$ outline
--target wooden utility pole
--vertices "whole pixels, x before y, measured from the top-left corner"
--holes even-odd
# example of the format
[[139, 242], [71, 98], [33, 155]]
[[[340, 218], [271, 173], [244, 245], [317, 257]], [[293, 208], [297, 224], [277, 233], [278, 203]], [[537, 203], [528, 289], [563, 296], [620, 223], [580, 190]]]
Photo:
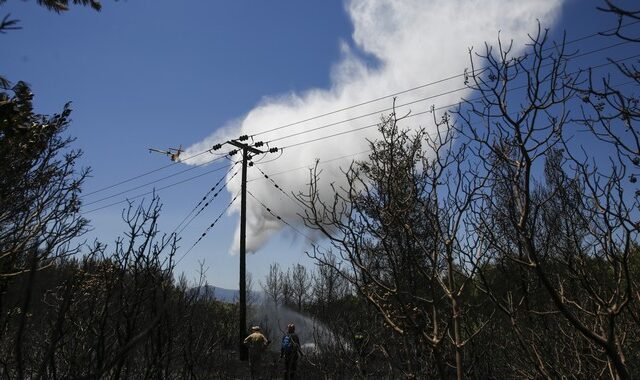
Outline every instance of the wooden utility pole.
[[239, 329], [238, 331], [240, 360], [246, 361], [248, 358], [248, 348], [244, 346], [243, 341], [247, 334], [246, 317], [246, 193], [247, 171], [249, 153], [254, 154], [260, 154], [265, 153], [253, 147], [235, 140], [230, 140], [228, 143], [242, 149], [242, 165], [241, 200], [240, 231], [240, 253], [239, 284]]

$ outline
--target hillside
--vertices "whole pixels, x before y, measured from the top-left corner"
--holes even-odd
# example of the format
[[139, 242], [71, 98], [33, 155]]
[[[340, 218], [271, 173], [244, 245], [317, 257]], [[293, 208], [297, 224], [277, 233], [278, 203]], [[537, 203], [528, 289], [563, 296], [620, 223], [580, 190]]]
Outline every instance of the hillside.
[[[238, 302], [239, 294], [238, 290], [222, 288], [211, 285], [207, 285], [202, 287], [201, 291], [203, 295], [216, 300], [227, 303], [234, 303]], [[264, 296], [263, 292], [253, 291], [248, 294], [248, 303], [254, 303], [260, 301]], [[193, 288], [192, 291], [194, 291], [199, 288]]]

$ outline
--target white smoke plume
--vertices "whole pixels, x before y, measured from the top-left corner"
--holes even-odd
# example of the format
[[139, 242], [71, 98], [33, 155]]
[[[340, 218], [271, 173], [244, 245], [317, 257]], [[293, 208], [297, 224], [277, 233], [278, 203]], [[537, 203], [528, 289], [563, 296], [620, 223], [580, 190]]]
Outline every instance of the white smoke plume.
[[[318, 158], [322, 166], [324, 183], [334, 182], [339, 185], [344, 177], [340, 168], [347, 167], [353, 159], [365, 159], [367, 154], [352, 156], [369, 148], [366, 139], [375, 140], [378, 129], [374, 127], [294, 147], [290, 145], [374, 124], [380, 120], [381, 110], [391, 107], [393, 101], [389, 98], [269, 132], [269, 130], [461, 73], [469, 66], [468, 48], [483, 51], [485, 42], [494, 43], [499, 36], [504, 41], [514, 40], [514, 48], [522, 48], [527, 41], [527, 34], [536, 31], [538, 19], [543, 26], [551, 26], [558, 15], [562, 0], [352, 0], [346, 2], [346, 9], [353, 23], [352, 41], [341, 42], [342, 56], [332, 69], [331, 87], [268, 97], [244, 116], [228, 123], [226, 127], [188, 148], [185, 157], [209, 149], [213, 144], [246, 134], [255, 136], [255, 141], [269, 141], [271, 147], [285, 147], [280, 158], [270, 161], [278, 155], [269, 153], [257, 166], [267, 174], [282, 173], [272, 177], [287, 193], [305, 191], [309, 180], [309, 170], [292, 170], [301, 167], [311, 167]], [[273, 235], [283, 228], [283, 224], [252, 198], [247, 198], [247, 249], [254, 252]], [[300, 223], [296, 204], [277, 190], [269, 180], [256, 180], [249, 183], [251, 193], [289, 223]], [[396, 101], [399, 105], [454, 89], [463, 87], [463, 78], [453, 80], [400, 95]], [[396, 109], [400, 116], [410, 110], [415, 113], [427, 110], [433, 105], [437, 107], [455, 103], [468, 92], [462, 91]], [[428, 128], [432, 115], [425, 114], [405, 121], [402, 127], [422, 126]], [[237, 175], [227, 188], [233, 195], [239, 191], [240, 183]], [[311, 131], [318, 128], [369, 113], [373, 115]], [[249, 180], [262, 176], [255, 167], [250, 169]], [[286, 138], [282, 137], [305, 131], [309, 132]], [[231, 212], [240, 212], [238, 204]], [[192, 165], [200, 162], [190, 159]], [[211, 159], [204, 155], [197, 158]]]

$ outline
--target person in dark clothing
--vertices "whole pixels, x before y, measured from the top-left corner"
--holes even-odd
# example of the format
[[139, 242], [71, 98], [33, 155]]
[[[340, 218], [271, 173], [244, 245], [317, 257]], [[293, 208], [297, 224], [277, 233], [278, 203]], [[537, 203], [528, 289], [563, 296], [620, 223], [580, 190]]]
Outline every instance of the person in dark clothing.
[[283, 336], [282, 340], [281, 353], [280, 357], [285, 359], [285, 365], [284, 380], [290, 380], [295, 379], [298, 355], [303, 353], [300, 348], [300, 343], [298, 335], [295, 332], [295, 325], [291, 322], [287, 327], [287, 333]]

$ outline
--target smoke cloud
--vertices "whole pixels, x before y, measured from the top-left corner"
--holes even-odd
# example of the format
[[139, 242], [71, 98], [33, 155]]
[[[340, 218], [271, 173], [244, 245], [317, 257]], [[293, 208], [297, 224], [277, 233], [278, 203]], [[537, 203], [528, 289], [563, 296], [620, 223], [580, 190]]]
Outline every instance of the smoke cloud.
[[[256, 166], [273, 178], [287, 193], [306, 191], [310, 172], [304, 167], [312, 167], [318, 158], [322, 169], [323, 191], [329, 191], [329, 182], [342, 183], [344, 176], [341, 169], [347, 167], [355, 159], [365, 159], [367, 154], [353, 155], [369, 149], [367, 140], [376, 140], [378, 128], [372, 127], [313, 142], [308, 141], [375, 124], [392, 104], [392, 98], [385, 99], [272, 131], [276, 128], [462, 73], [469, 63], [468, 48], [483, 51], [485, 42], [493, 43], [499, 35], [503, 41], [514, 40], [514, 48], [521, 48], [527, 41], [527, 34], [536, 31], [538, 19], [545, 26], [550, 26], [558, 15], [563, 0], [512, 1], [508, 0], [350, 0], [345, 4], [354, 28], [351, 40], [341, 42], [341, 58], [333, 65], [330, 88], [316, 89], [267, 97], [244, 116], [230, 122], [223, 128], [187, 149], [185, 157], [209, 149], [213, 144], [246, 134], [255, 136], [255, 141], [266, 141], [272, 147], [284, 148], [280, 157], [276, 154], [265, 155], [262, 162], [256, 161]], [[463, 79], [459, 78], [399, 95], [396, 102], [398, 114], [423, 112], [433, 105], [437, 107], [455, 103], [469, 93], [462, 91], [405, 106], [402, 104], [463, 87]], [[251, 180], [262, 176], [254, 166], [249, 172], [249, 188], [252, 194], [290, 224], [299, 225], [299, 208], [292, 200], [280, 192], [267, 179]], [[285, 226], [251, 197], [247, 198], [247, 250], [254, 251]], [[406, 120], [402, 126], [408, 128], [420, 126], [428, 128], [433, 116], [426, 114]], [[227, 187], [235, 195], [241, 187], [237, 176]], [[239, 203], [230, 212], [239, 212]], [[230, 251], [238, 252], [235, 245]], [[193, 159], [190, 164], [201, 163]], [[205, 155], [197, 158], [211, 159]]]

